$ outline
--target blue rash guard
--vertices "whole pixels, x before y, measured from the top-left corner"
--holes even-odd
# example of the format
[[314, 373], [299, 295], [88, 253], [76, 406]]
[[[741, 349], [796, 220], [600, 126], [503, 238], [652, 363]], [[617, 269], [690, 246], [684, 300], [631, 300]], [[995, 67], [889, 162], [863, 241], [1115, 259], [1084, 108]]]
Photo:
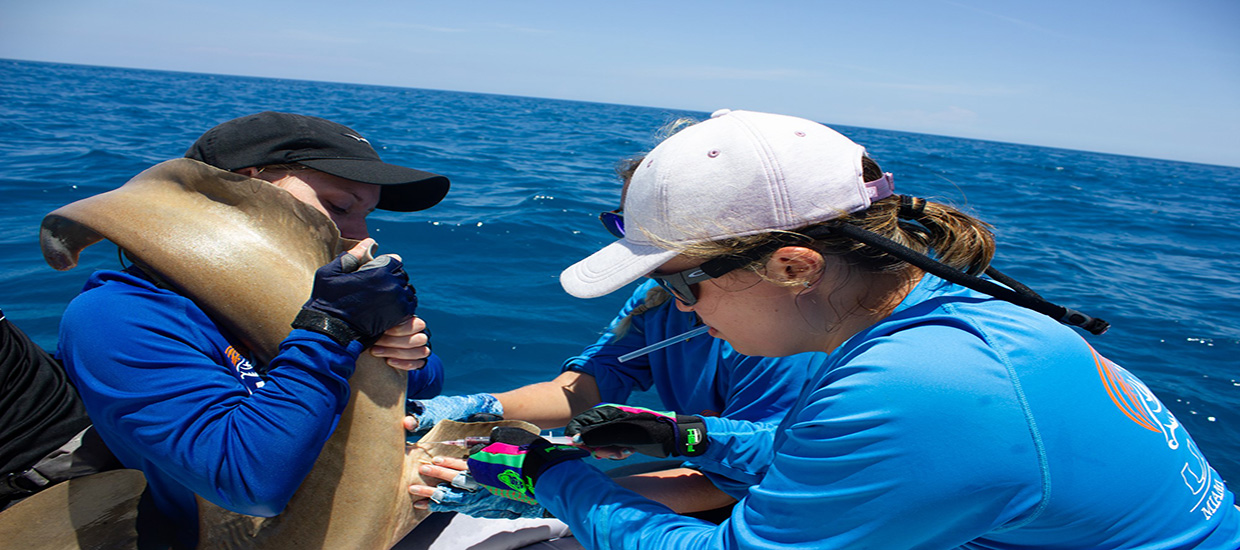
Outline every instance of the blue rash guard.
[[[144, 471], [154, 506], [172, 521], [180, 545], [193, 548], [197, 538], [197, 510], [194, 493], [223, 508], [248, 515], [271, 516], [280, 513], [310, 470], [339, 419], [349, 397], [348, 379], [363, 348], [357, 341], [343, 347], [321, 333], [293, 329], [264, 373], [258, 373], [242, 350], [193, 301], [157, 286], [133, 268], [125, 272], [97, 271], [65, 311], [60, 328], [59, 356], [76, 386], [101, 437], [126, 467]], [[409, 372], [409, 393], [431, 397], [442, 387], [443, 365], [434, 355], [425, 368]]]
[[[577, 459], [552, 466], [539, 478], [535, 496], [550, 512], [567, 523], [586, 547], [594, 549], [875, 548], [885, 549], [1108, 549], [1131, 548], [1235, 550], [1240, 547], [1240, 512], [1234, 506], [1234, 497], [1175, 418], [1136, 377], [1099, 355], [1077, 333], [1044, 316], [927, 275], [890, 316], [849, 339], [814, 376], [782, 424], [773, 432], [751, 436], [773, 446], [773, 462], [763, 478], [737, 506], [730, 519], [718, 526], [672, 513], [669, 509], [616, 486], [603, 474]], [[721, 419], [706, 418], [711, 445], [700, 461], [724, 460], [732, 450], [730, 436], [715, 437]]]
[[[778, 358], [751, 357], [737, 353], [724, 341], [703, 335], [623, 363], [618, 360], [619, 356], [700, 326], [696, 314], [679, 311], [671, 300], [633, 318], [630, 328], [617, 341], [614, 331], [622, 319], [644, 302], [647, 292], [656, 286], [655, 281], [647, 281], [636, 289], [606, 333], [580, 355], [567, 360], [562, 368], [594, 376], [603, 402], [625, 403], [634, 390], [645, 391], [653, 386], [667, 409], [683, 414], [724, 418], [729, 433], [743, 434], [774, 429], [794, 402], [809, 377], [826, 359], [826, 354], [810, 353]], [[756, 484], [770, 461], [771, 445], [748, 437], [737, 437], [736, 445], [727, 459], [713, 462], [687, 462], [686, 466], [701, 470], [717, 487], [738, 499], [743, 498], [751, 485]], [[726, 429], [718, 425], [721, 433]]]

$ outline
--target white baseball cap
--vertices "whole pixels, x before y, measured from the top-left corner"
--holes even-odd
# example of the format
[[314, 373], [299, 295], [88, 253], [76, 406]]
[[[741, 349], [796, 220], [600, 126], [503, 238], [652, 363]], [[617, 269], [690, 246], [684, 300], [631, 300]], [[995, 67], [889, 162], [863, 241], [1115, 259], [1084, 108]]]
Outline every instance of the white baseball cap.
[[679, 254], [678, 246], [782, 230], [797, 229], [866, 209], [874, 201], [894, 194], [891, 174], [867, 183], [861, 170], [864, 148], [822, 124], [791, 116], [723, 109], [713, 113], [710, 119], [688, 127], [662, 142], [644, 158], [630, 180], [624, 203], [625, 237], [564, 270], [560, 282], [567, 292], [582, 299], [606, 295], [647, 274]]

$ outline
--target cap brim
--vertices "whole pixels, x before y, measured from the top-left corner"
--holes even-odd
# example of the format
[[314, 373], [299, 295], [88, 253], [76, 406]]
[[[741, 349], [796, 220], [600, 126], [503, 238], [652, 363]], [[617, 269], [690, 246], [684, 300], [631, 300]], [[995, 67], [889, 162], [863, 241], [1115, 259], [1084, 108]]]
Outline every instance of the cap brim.
[[383, 186], [377, 208], [390, 211], [409, 212], [430, 208], [441, 201], [446, 195], [450, 186], [448, 178], [437, 174], [368, 159], [306, 159], [297, 162], [314, 169], [351, 180]]
[[569, 294], [581, 298], [591, 298], [606, 295], [647, 274], [678, 255], [676, 251], [649, 245], [638, 244], [622, 239], [607, 246], [564, 270], [559, 278], [562, 286]]

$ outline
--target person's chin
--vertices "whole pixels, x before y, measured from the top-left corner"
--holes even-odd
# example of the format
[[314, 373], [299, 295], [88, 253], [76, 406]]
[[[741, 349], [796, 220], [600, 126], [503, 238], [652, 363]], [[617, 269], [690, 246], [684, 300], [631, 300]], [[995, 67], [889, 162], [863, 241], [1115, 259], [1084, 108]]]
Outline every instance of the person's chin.
[[711, 328], [708, 333], [711, 336], [726, 341], [732, 347], [735, 352], [745, 355], [752, 356], [764, 356], [757, 352], [756, 346], [749, 342], [743, 342], [732, 340], [715, 329]]
[[753, 357], [782, 357], [795, 354], [799, 352], [774, 349], [770, 342], [742, 342], [729, 339], [726, 335], [717, 335], [713, 328], [710, 332], [711, 335], [724, 340], [728, 342], [737, 353]]

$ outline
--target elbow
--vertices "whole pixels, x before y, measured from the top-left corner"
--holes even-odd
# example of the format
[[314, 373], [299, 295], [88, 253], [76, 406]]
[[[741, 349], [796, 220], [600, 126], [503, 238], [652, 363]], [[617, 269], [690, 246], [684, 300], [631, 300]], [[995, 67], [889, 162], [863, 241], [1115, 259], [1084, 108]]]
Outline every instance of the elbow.
[[230, 511], [249, 516], [268, 518], [279, 515], [283, 511], [283, 507], [267, 506], [256, 504], [251, 506], [247, 506]]
[[300, 484], [280, 483], [265, 483], [259, 486], [251, 485], [246, 486], [229, 494], [221, 492], [218, 496], [220, 501], [213, 500], [213, 503], [232, 512], [259, 517], [272, 517], [282, 513]]
[[233, 512], [246, 515], [260, 517], [273, 517], [283, 512], [291, 498], [291, 494], [287, 497], [281, 498], [258, 498], [232, 502], [232, 505], [223, 507]]

